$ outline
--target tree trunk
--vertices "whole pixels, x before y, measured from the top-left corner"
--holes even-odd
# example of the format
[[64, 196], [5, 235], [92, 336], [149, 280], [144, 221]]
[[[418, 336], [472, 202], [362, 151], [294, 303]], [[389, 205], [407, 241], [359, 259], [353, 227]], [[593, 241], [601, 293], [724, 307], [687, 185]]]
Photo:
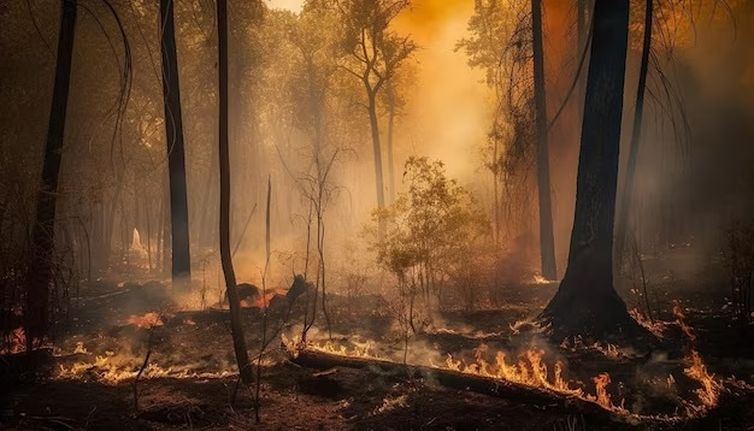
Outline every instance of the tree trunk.
[[[577, 0], [577, 59], [582, 55], [583, 50], [587, 49], [587, 19], [587, 0]], [[583, 73], [576, 77], [578, 81], [577, 88], [577, 104], [579, 113], [583, 113], [583, 107], [584, 103], [586, 78], [584, 78]]]
[[236, 286], [236, 280], [232, 260], [230, 245], [230, 198], [231, 194], [229, 146], [228, 137], [228, 55], [227, 0], [217, 0], [218, 49], [219, 55], [218, 63], [219, 81], [219, 168], [220, 186], [220, 206], [219, 229], [221, 262], [225, 278], [227, 295], [230, 311], [231, 328], [234, 350], [241, 378], [244, 383], [248, 384], [252, 382], [253, 376], [251, 365], [249, 360], [240, 312], [240, 302]]
[[[387, 147], [388, 181], [388, 195], [391, 205], [395, 200], [395, 171], [393, 146], [394, 136], [395, 110], [396, 110], [395, 103], [395, 95], [390, 93], [389, 97], [388, 127], [387, 134]], [[391, 93], [395, 91], [392, 86], [388, 89]]]
[[382, 161], [380, 138], [376, 102], [376, 93], [367, 89], [369, 95], [368, 110], [369, 114], [374, 156], [376, 183], [377, 198], [378, 208], [385, 208], [384, 185]]
[[160, 5], [162, 38], [161, 43], [163, 74], [163, 89], [169, 172], [170, 206], [172, 250], [172, 280], [179, 285], [189, 286], [186, 282], [190, 277], [189, 229], [183, 130], [176, 49], [173, 10], [173, 0], [161, 0]]
[[634, 117], [633, 127], [621, 198], [618, 207], [618, 215], [615, 232], [615, 243], [616, 263], [619, 267], [623, 260], [623, 255], [626, 242], [629, 213], [634, 189], [634, 182], [641, 135], [644, 103], [650, 51], [651, 47], [653, 12], [653, 0], [646, 0], [643, 43]]
[[35, 220], [32, 230], [32, 243], [25, 311], [27, 351], [31, 351], [35, 341], [40, 341], [46, 336], [48, 329], [48, 316], [49, 286], [52, 275], [52, 262], [54, 245], [56, 198], [61, 161], [70, 79], [77, 4], [75, 0], [63, 0], [54, 85], [40, 188], [38, 193]]
[[549, 163], [547, 136], [547, 120], [544, 67], [541, 0], [531, 0], [532, 16], [533, 49], [534, 59], [534, 89], [537, 142], [537, 172], [539, 203], [539, 210], [541, 265], [542, 276], [548, 279], [553, 280], [557, 278], [557, 273], [555, 256], [551, 197]]
[[615, 334], [625, 328], [632, 329], [634, 323], [627, 312], [625, 304], [613, 287], [612, 262], [613, 230], [617, 182], [623, 94], [628, 31], [629, 0], [597, 0], [594, 13], [594, 30], [588, 76], [585, 108], [582, 131], [577, 181], [576, 207], [567, 269], [558, 291], [542, 314], [544, 322], [552, 323], [552, 328], [556, 333], [570, 335], [582, 334], [599, 336]]

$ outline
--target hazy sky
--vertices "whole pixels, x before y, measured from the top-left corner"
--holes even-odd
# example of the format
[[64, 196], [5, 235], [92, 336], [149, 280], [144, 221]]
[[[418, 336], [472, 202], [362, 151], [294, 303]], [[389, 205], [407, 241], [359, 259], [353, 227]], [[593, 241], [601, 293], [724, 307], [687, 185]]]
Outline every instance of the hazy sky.
[[300, 11], [303, 4], [304, 0], [267, 0], [267, 2], [271, 7], [275, 8], [288, 9], [296, 12]]
[[[414, 0], [408, 10], [397, 18], [393, 28], [400, 33], [411, 35], [421, 48], [414, 55], [413, 67], [416, 71], [416, 81], [411, 89], [406, 115], [401, 118], [397, 133], [396, 164], [401, 166], [406, 156], [413, 154], [427, 155], [445, 161], [450, 175], [459, 178], [474, 176], [480, 165], [479, 146], [485, 140], [489, 119], [487, 91], [481, 82], [483, 75], [478, 71], [470, 69], [466, 63], [467, 59], [463, 53], [454, 50], [459, 39], [467, 35], [467, 22], [473, 11], [473, 0]], [[298, 13], [305, 0], [266, 0], [270, 7], [288, 9]]]

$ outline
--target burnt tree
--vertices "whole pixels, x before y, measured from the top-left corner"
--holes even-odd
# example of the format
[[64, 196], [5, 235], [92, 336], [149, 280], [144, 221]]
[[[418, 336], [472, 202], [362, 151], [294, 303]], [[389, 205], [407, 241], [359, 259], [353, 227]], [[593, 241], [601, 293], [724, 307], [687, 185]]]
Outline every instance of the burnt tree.
[[228, 124], [228, 31], [227, 0], [217, 0], [218, 49], [219, 98], [219, 152], [220, 203], [219, 232], [221, 263], [226, 284], [226, 290], [230, 311], [231, 331], [234, 349], [241, 379], [244, 383], [248, 384], [254, 379], [251, 364], [249, 360], [240, 312], [240, 302], [232, 260], [230, 245], [230, 198], [231, 194], [229, 145], [228, 138], [229, 129]]
[[567, 269], [558, 291], [541, 316], [545, 323], [550, 323], [555, 334], [587, 334], [599, 336], [616, 334], [627, 328], [634, 328], [635, 323], [627, 313], [626, 305], [614, 289], [612, 267], [613, 230], [618, 172], [619, 150], [628, 31], [629, 0], [596, 0], [593, 18], [593, 36], [587, 84], [577, 179], [576, 206]]
[[618, 212], [615, 230], [615, 243], [616, 263], [619, 267], [623, 260], [623, 255], [628, 233], [628, 219], [634, 187], [634, 180], [636, 169], [641, 135], [644, 106], [651, 45], [653, 17], [653, 0], [646, 0], [645, 8], [644, 32], [642, 50], [633, 126], [626, 169]]
[[542, 0], [531, 0], [531, 6], [532, 18], [534, 91], [535, 109], [537, 164], [537, 175], [539, 207], [541, 269], [543, 277], [552, 280], [557, 279], [557, 273], [555, 257], [549, 164], [548, 139], [548, 131], [545, 88], [543, 44], [542, 17]]
[[162, 72], [163, 91], [169, 174], [170, 215], [171, 225], [172, 267], [171, 272], [173, 281], [184, 286], [189, 286], [186, 282], [190, 277], [190, 260], [188, 210], [184, 142], [179, 81], [175, 35], [173, 5], [173, 0], [160, 0]]
[[77, 5], [76, 0], [63, 0], [58, 43], [54, 85], [40, 186], [37, 198], [35, 219], [32, 228], [32, 239], [30, 262], [28, 269], [25, 317], [27, 351], [32, 350], [35, 341], [40, 341], [47, 335], [48, 325], [49, 287], [52, 277], [52, 261], [54, 248], [55, 222], [58, 182], [62, 155], [69, 90]]

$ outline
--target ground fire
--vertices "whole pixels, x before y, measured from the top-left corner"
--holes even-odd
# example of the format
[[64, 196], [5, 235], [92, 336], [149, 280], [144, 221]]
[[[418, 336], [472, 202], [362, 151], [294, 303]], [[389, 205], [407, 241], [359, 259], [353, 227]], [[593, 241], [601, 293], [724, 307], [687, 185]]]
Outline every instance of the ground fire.
[[25, 0], [0, 3], [0, 430], [611, 430], [754, 430], [754, 0]]

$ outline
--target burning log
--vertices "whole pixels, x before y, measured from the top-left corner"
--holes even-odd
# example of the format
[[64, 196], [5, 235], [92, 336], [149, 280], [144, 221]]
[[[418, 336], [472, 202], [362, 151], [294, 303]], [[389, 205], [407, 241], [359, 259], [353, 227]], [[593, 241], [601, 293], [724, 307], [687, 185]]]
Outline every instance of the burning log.
[[527, 403], [572, 410], [575, 409], [581, 413], [609, 415], [608, 411], [594, 403], [575, 396], [561, 394], [542, 388], [533, 387], [496, 378], [464, 373], [459, 371], [415, 365], [406, 365], [376, 358], [347, 356], [313, 350], [301, 349], [292, 354], [290, 360], [294, 363], [304, 367], [318, 369], [331, 369], [337, 367], [342, 367], [358, 369], [377, 369], [383, 372], [395, 374], [405, 374], [409, 377], [416, 378], [420, 377], [437, 383], [445, 388], [473, 392], [485, 395], [514, 400], [520, 403]]

